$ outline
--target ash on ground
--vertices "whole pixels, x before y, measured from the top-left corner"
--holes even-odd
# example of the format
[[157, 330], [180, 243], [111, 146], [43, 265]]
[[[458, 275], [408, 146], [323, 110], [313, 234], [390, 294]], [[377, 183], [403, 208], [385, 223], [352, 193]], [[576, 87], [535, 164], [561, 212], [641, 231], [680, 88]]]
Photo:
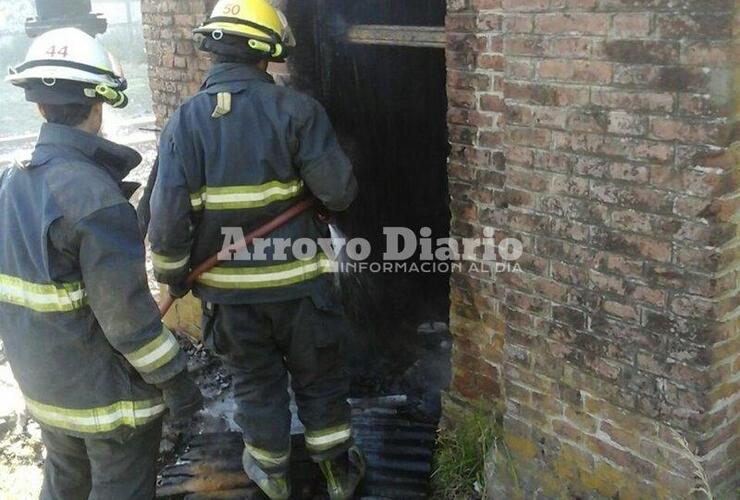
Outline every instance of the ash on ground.
[[26, 411], [23, 397], [14, 378], [3, 349], [2, 342], [0, 342], [0, 402], [0, 461], [0, 498], [12, 500], [26, 500], [37, 499], [41, 488], [44, 456], [40, 427], [31, 420]]
[[230, 432], [239, 432], [239, 428], [234, 421], [234, 415], [236, 407], [230, 375], [219, 360], [200, 345], [195, 345], [182, 336], [179, 343], [188, 355], [188, 370], [194, 378], [204, 397], [204, 408], [189, 422], [174, 423], [168, 420], [165, 421], [161, 453], [161, 461], [163, 466], [174, 463], [178, 457], [185, 452], [192, 437], [203, 434]]

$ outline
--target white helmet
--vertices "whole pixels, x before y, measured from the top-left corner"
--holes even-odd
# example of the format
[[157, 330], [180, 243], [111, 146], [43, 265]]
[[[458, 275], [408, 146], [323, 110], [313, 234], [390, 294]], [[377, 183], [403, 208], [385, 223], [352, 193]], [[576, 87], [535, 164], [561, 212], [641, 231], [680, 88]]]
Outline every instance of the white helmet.
[[115, 59], [100, 42], [86, 33], [75, 28], [64, 28], [46, 32], [34, 40], [23, 63], [14, 68], [10, 68], [7, 81], [26, 90], [27, 100], [51, 104], [91, 103], [97, 100], [105, 102], [115, 107], [123, 107], [129, 102], [123, 92], [128, 87], [121, 68]]

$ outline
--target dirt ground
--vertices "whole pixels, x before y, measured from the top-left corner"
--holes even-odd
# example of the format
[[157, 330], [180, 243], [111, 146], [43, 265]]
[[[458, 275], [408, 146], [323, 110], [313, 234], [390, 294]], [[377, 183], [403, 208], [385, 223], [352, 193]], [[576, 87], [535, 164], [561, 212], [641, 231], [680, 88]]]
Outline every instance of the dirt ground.
[[10, 500], [28, 500], [37, 498], [41, 488], [42, 478], [43, 451], [39, 427], [29, 419], [25, 411], [23, 398], [14, 379], [0, 342], [0, 400], [2, 404], [0, 408], [0, 498]]

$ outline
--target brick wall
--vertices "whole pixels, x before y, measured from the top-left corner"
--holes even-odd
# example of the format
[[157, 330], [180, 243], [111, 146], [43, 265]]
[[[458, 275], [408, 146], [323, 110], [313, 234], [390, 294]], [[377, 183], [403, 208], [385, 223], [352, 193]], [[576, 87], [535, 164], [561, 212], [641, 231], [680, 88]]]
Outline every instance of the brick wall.
[[456, 338], [455, 378], [449, 404], [465, 400], [501, 398], [505, 403], [505, 436], [519, 480], [517, 486], [500, 455], [494, 475], [493, 498], [517, 492], [529, 498], [687, 498], [694, 487], [697, 455], [716, 494], [729, 496], [738, 482], [739, 347], [738, 324], [737, 154], [732, 152], [734, 118], [733, 79], [733, 1], [721, 0], [448, 0], [448, 61], [452, 155], [450, 163], [455, 236], [480, 235], [483, 226], [496, 227], [500, 236], [520, 237], [525, 249], [522, 274], [504, 273], [493, 278], [463, 274], [453, 276], [452, 329]]
[[[161, 127], [166, 119], [179, 105], [183, 99], [193, 94], [200, 86], [204, 75], [210, 64], [206, 56], [198, 53], [196, 44], [193, 40], [192, 30], [207, 18], [207, 0], [142, 0], [141, 6], [146, 46], [149, 62], [149, 75], [153, 96], [154, 112]], [[209, 0], [209, 4], [215, 3]]]

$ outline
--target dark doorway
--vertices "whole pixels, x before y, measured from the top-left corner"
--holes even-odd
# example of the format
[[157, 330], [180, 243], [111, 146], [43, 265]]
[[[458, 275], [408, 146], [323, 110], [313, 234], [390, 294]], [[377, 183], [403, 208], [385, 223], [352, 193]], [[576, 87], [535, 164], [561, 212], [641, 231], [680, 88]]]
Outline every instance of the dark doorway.
[[[360, 197], [340, 224], [347, 237], [364, 237], [373, 244], [372, 262], [380, 262], [385, 248], [384, 227], [406, 227], [418, 234], [422, 228], [431, 228], [433, 239], [448, 237], [450, 216], [446, 162], [448, 157], [446, 75], [444, 49], [349, 43], [347, 33], [355, 25], [376, 25], [444, 27], [445, 0], [315, 0], [294, 0], [288, 4], [288, 15], [300, 44], [291, 61], [291, 84], [315, 96], [325, 105], [354, 164], [361, 187]], [[449, 382], [449, 344], [446, 327], [449, 316], [449, 272], [412, 272], [343, 274], [342, 281], [344, 296], [354, 327], [353, 384], [355, 395], [362, 396], [403, 392], [423, 400], [424, 411], [437, 416], [439, 389]]]

